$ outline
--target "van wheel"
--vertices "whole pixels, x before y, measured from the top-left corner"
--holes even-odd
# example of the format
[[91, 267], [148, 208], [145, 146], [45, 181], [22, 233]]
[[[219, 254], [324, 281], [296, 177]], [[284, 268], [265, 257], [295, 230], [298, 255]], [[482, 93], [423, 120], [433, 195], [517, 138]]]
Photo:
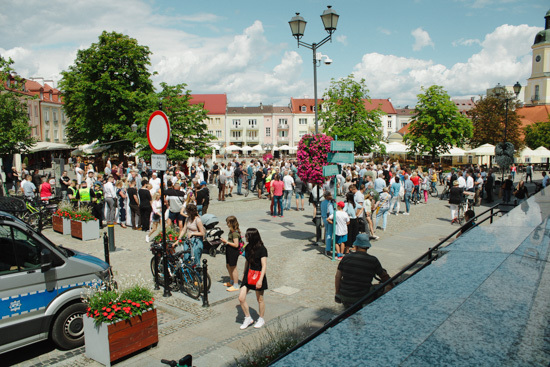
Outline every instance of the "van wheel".
[[71, 349], [82, 346], [84, 343], [84, 337], [83, 318], [86, 311], [86, 306], [82, 303], [77, 303], [68, 306], [61, 311], [57, 316], [53, 324], [52, 331], [52, 341], [61, 349]]

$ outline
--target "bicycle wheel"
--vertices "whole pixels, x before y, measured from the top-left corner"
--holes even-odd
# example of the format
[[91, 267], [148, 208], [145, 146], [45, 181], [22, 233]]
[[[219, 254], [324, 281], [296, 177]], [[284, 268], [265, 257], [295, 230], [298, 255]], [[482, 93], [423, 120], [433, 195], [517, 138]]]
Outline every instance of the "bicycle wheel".
[[462, 225], [464, 221], [464, 205], [462, 204], [460, 204], [458, 208], [457, 215], [457, 220], [460, 226], [461, 225]]
[[[159, 284], [160, 286], [164, 286], [164, 262], [163, 264], [164, 259], [165, 258], [161, 257], [158, 262]], [[167, 265], [169, 265], [168, 269], [169, 277], [170, 284], [169, 284], [172, 289], [176, 288], [177, 290], [178, 285], [176, 279], [176, 277], [170, 266], [170, 264]], [[154, 279], [155, 272], [154, 265], [155, 259], [154, 256], [151, 260], [151, 271]]]
[[27, 211], [23, 214], [21, 219], [29, 225], [34, 228], [38, 228], [40, 219], [39, 213], [32, 213]]
[[[200, 288], [201, 292], [204, 292], [204, 283], [202, 275], [202, 273], [197, 272], [197, 275], [199, 279], [200, 283]], [[207, 274], [207, 293], [210, 289], [211, 285], [211, 281], [210, 274]]]
[[185, 267], [182, 274], [183, 280], [183, 289], [190, 297], [194, 299], [198, 299], [201, 293], [200, 280], [196, 273], [192, 269]]
[[438, 191], [436, 187], [432, 187], [432, 189], [430, 191], [430, 195], [433, 197], [437, 197], [438, 195]]

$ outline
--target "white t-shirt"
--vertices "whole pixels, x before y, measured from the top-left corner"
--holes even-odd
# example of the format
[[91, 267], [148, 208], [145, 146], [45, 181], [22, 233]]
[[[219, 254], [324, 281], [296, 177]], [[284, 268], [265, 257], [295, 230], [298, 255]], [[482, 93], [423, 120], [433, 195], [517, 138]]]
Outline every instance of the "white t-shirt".
[[458, 176], [459, 188], [465, 188], [466, 186], [466, 179], [465, 181], [464, 177], [460, 176], [459, 178]]
[[[345, 212], [342, 210], [337, 210], [336, 215], [336, 227], [335, 234], [339, 236], [347, 235], [348, 233], [348, 229], [347, 224], [350, 220], [349, 215]], [[332, 214], [327, 218], [333, 219], [333, 214]]]
[[470, 176], [468, 176], [466, 180], [466, 190], [471, 189], [475, 188], [474, 187], [474, 181], [472, 177]]
[[294, 179], [289, 175], [287, 175], [283, 177], [284, 189], [285, 190], [293, 190]]
[[149, 182], [152, 186], [151, 192], [153, 196], [160, 188], [160, 178], [156, 177], [158, 178], [151, 178], [149, 181]]

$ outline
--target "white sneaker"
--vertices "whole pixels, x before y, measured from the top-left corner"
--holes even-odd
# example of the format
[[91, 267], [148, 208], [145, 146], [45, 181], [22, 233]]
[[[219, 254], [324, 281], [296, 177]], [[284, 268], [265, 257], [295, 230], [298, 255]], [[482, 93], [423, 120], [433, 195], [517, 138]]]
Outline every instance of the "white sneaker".
[[146, 240], [145, 238], [146, 242], [150, 242], [150, 240], [149, 235], [146, 235]]
[[254, 325], [254, 328], [261, 328], [265, 323], [265, 321], [261, 316], [256, 322]]
[[407, 212], [404, 212], [403, 215], [411, 215]]
[[245, 329], [253, 323], [254, 323], [254, 320], [250, 317], [245, 317], [245, 318], [242, 325], [240, 327], [241, 330], [243, 330]]

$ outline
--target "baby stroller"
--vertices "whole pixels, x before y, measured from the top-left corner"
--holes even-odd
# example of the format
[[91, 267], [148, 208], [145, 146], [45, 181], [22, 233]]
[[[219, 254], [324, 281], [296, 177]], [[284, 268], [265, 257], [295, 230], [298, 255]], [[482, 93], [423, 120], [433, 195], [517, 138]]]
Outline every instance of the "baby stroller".
[[204, 246], [203, 253], [207, 252], [213, 257], [215, 257], [217, 253], [225, 254], [226, 245], [222, 244], [221, 237], [224, 232], [221, 228], [217, 226], [219, 222], [218, 218], [212, 214], [204, 214], [201, 218], [206, 231], [206, 233], [203, 245]]

